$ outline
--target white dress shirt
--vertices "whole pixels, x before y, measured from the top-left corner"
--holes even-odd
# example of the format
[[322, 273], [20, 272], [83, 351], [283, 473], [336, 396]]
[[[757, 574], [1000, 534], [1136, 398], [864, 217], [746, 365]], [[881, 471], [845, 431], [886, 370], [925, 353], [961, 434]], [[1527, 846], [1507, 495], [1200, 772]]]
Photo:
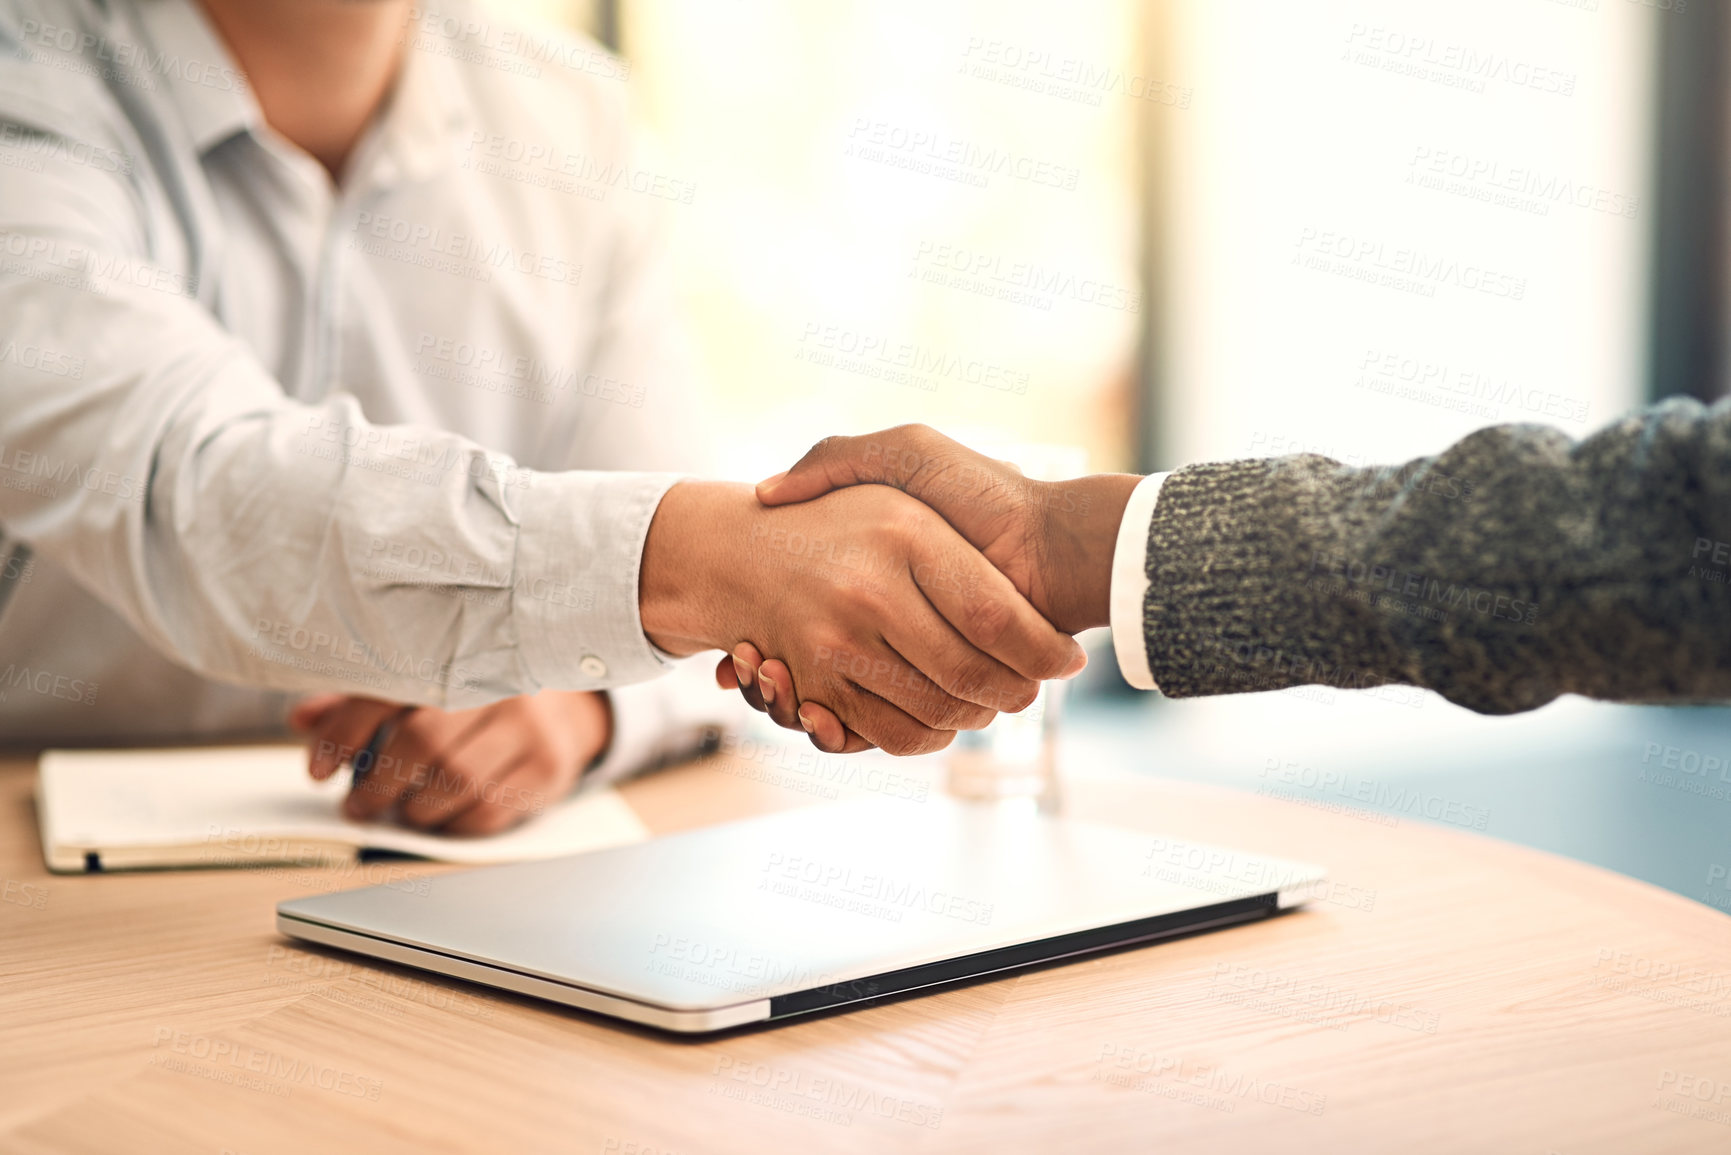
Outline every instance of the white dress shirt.
[[[456, 3], [418, 9], [395, 90], [335, 186], [317, 162], [273, 132], [217, 34], [191, 0], [0, 0], [0, 563], [0, 741], [149, 738], [278, 728], [293, 694], [332, 689], [439, 707], [465, 707], [544, 688], [613, 690], [617, 731], [603, 779], [665, 752], [695, 718], [689, 697], [646, 683], [671, 669], [638, 620], [638, 569], [649, 520], [676, 474], [699, 472], [693, 392], [653, 223], [694, 188], [643, 166], [627, 135], [621, 64], [581, 38], [521, 29]], [[720, 717], [729, 696], [710, 689], [695, 714]]]
[[1144, 603], [1149, 581], [1146, 572], [1149, 534], [1161, 487], [1168, 476], [1168, 472], [1145, 477], [1132, 491], [1120, 525], [1113, 556], [1109, 601], [1110, 625], [1115, 652], [1122, 675], [1132, 687], [1148, 690], [1158, 689], [1151, 672], [1145, 628]]

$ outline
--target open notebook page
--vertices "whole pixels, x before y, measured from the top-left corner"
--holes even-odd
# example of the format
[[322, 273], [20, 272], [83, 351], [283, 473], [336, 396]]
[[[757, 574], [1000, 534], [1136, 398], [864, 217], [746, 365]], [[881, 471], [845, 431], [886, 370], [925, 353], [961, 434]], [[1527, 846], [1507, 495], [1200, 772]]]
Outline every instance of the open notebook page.
[[625, 801], [609, 788], [548, 801], [543, 813], [502, 834], [483, 837], [448, 836], [349, 820], [340, 811], [348, 785], [347, 771], [319, 784], [307, 776], [305, 748], [297, 745], [127, 750], [49, 750], [40, 757], [37, 797], [45, 860], [54, 871], [86, 870], [86, 855], [97, 854], [103, 869], [302, 861], [343, 851], [386, 850], [446, 861], [477, 864], [549, 858], [641, 840], [649, 833]]

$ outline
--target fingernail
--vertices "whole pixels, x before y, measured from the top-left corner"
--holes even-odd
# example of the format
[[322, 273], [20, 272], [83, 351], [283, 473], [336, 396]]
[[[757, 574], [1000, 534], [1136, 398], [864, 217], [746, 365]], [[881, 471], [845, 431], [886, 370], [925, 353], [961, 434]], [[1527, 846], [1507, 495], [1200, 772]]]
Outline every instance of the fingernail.
[[779, 484], [787, 475], [787, 471], [782, 471], [758, 483], [758, 488], [772, 488]]
[[737, 678], [742, 688], [752, 686], [753, 674], [751, 667], [736, 656], [733, 660]]
[[775, 685], [773, 681], [767, 677], [760, 680], [760, 693], [766, 705], [773, 704], [775, 697]]
[[1076, 656], [1060, 676], [1060, 680], [1067, 680], [1080, 674], [1086, 667], [1088, 663], [1087, 654], [1079, 649]]
[[800, 712], [798, 719], [803, 729], [809, 734], [814, 732], [814, 726], [811, 720], [804, 714]]

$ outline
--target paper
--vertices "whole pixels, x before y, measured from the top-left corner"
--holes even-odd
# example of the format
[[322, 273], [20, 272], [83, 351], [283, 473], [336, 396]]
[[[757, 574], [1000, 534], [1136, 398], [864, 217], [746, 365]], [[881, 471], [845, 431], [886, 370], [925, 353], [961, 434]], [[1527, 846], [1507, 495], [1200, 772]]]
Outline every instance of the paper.
[[626, 802], [612, 789], [585, 792], [557, 802], [513, 830], [487, 837], [448, 836], [347, 819], [340, 810], [349, 783], [346, 771], [320, 784], [307, 776], [305, 748], [297, 745], [128, 750], [46, 751], [40, 759], [37, 793], [44, 857], [52, 871], [85, 870], [86, 854], [97, 853], [104, 869], [300, 861], [363, 848], [392, 851], [445, 861], [478, 864], [549, 858], [643, 840], [649, 833]]

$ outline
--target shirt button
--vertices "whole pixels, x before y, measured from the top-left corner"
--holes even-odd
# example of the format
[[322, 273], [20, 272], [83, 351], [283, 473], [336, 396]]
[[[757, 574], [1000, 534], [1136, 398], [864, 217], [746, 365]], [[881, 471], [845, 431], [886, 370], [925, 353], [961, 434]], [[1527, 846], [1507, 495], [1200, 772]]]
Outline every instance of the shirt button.
[[593, 654], [582, 656], [579, 665], [580, 670], [587, 677], [598, 680], [606, 677], [608, 670], [606, 663], [601, 659]]

